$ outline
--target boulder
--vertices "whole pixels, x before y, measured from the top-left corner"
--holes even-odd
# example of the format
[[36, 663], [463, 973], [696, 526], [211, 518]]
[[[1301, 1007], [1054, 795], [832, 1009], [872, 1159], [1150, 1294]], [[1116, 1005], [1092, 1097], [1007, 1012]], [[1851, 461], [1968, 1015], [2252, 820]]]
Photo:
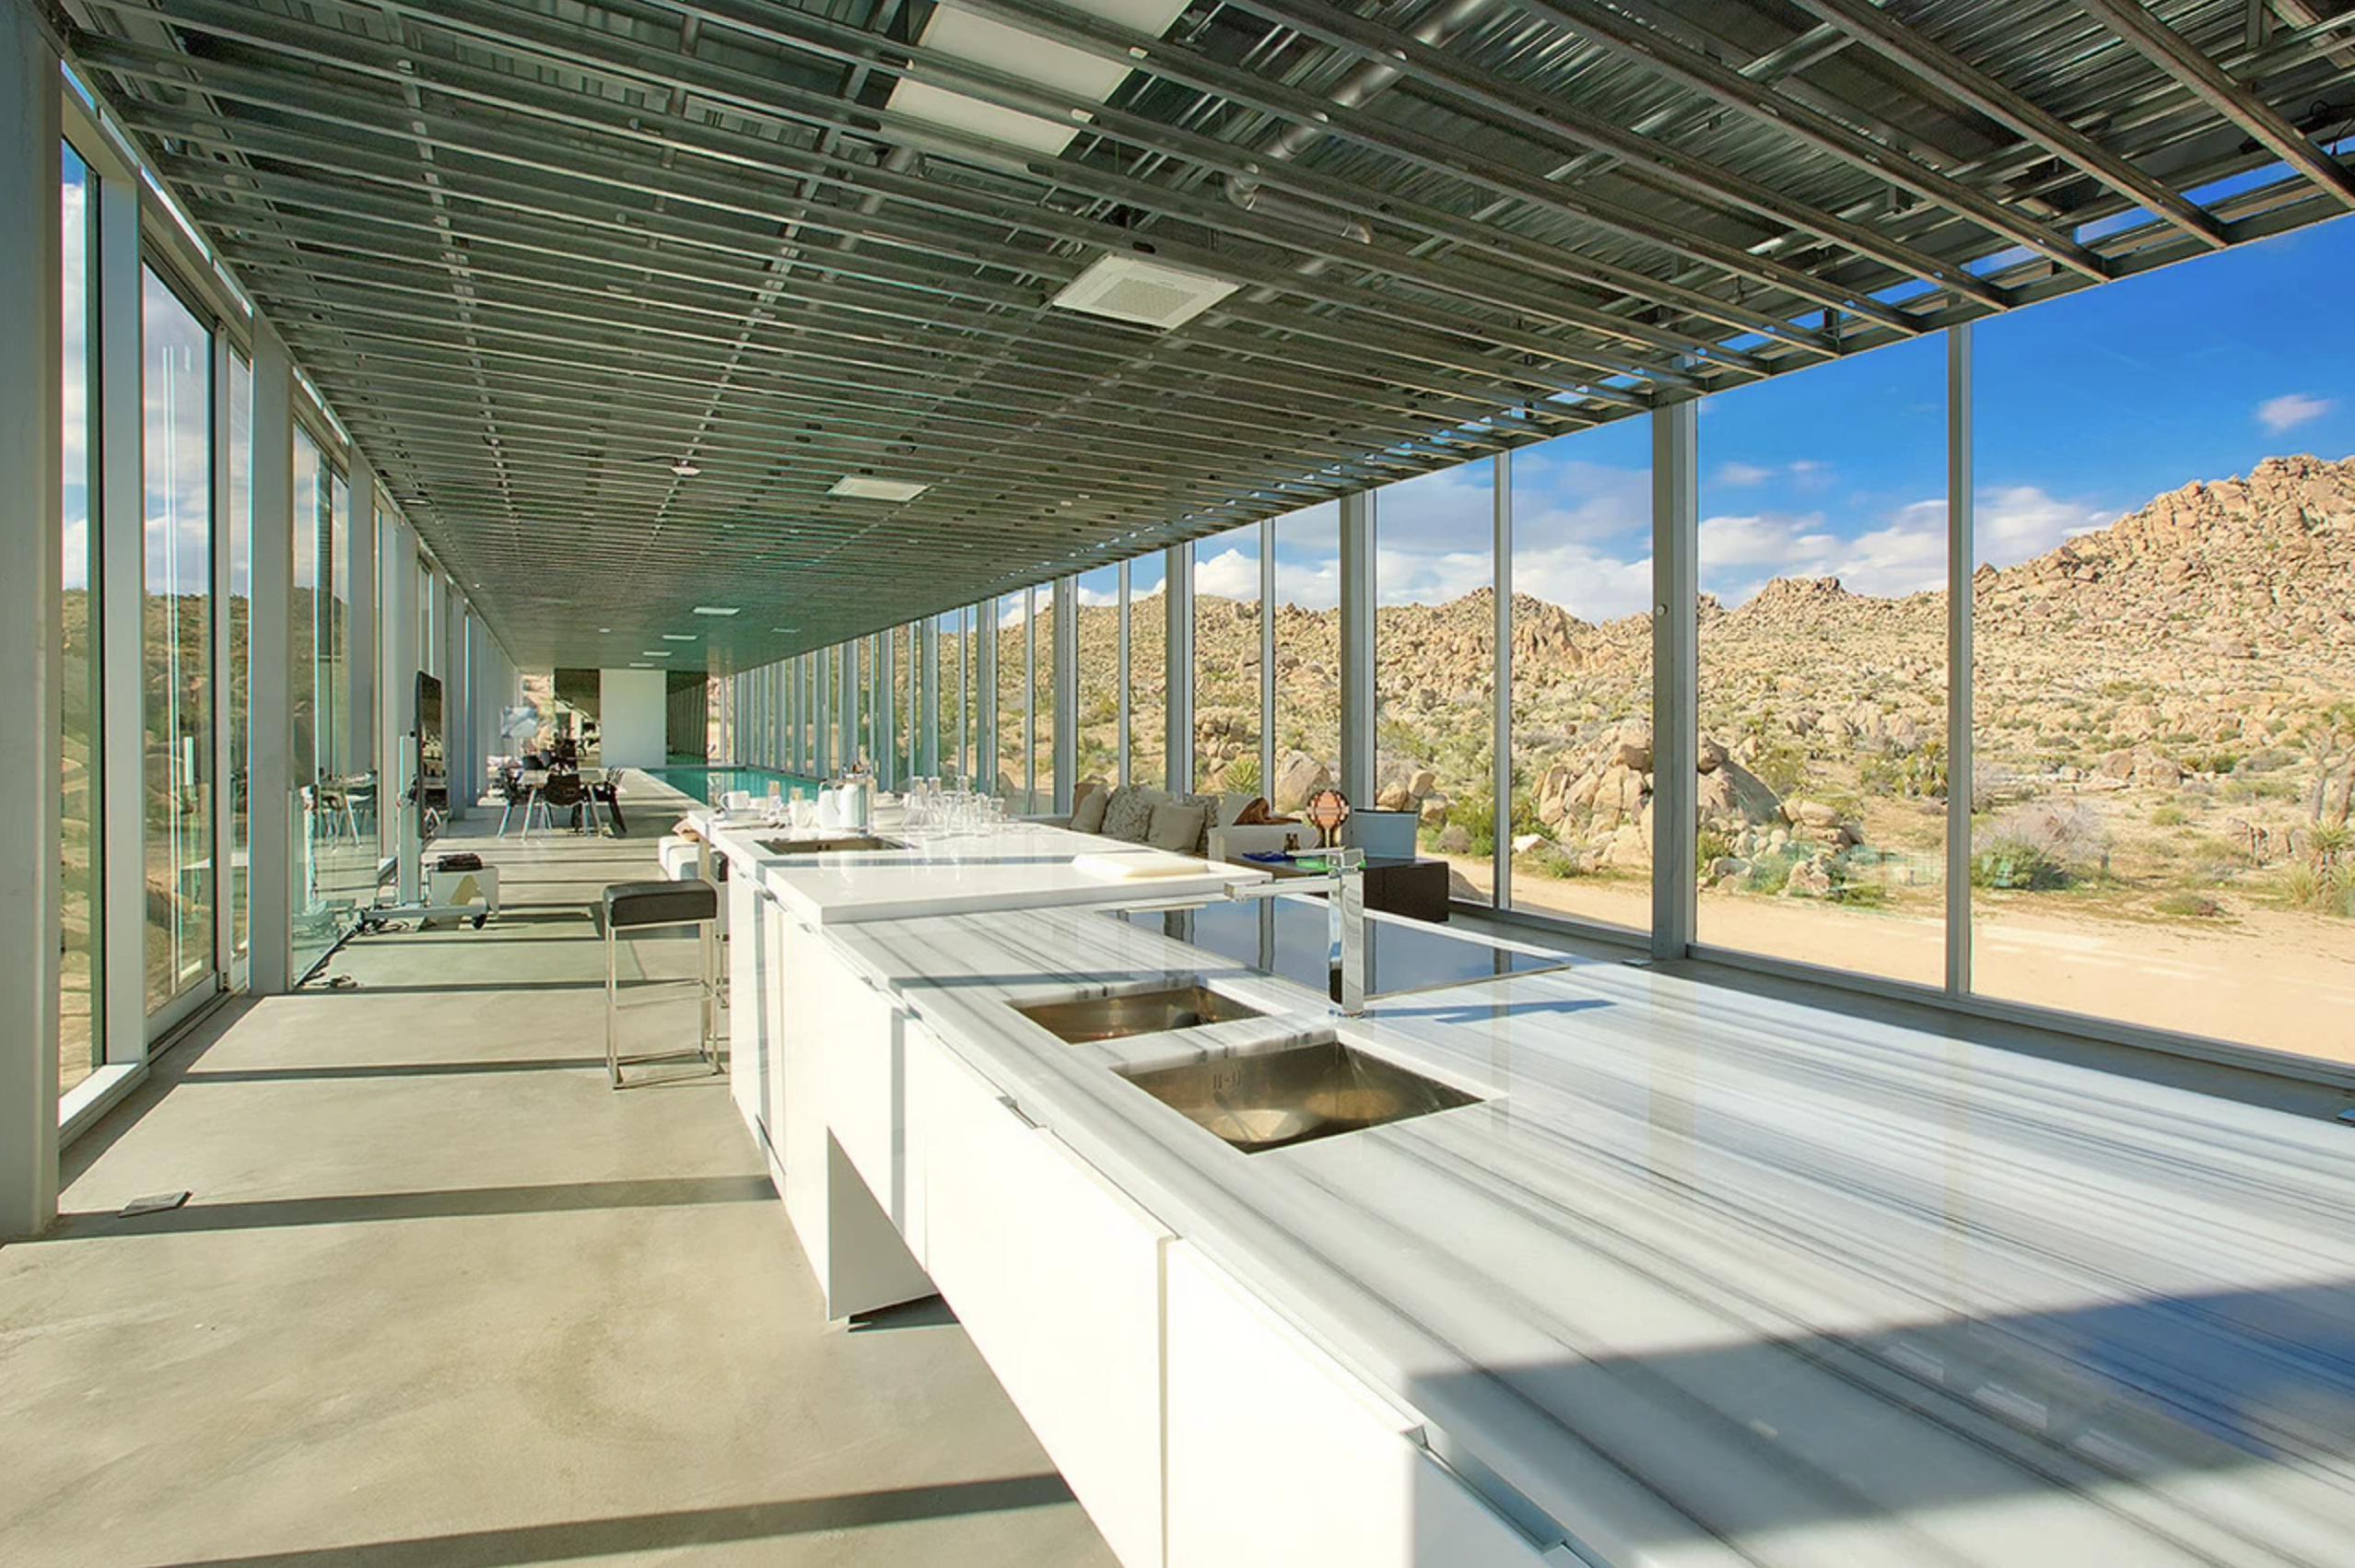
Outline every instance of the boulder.
[[1420, 805], [1419, 819], [1424, 825], [1435, 826], [1445, 823], [1450, 803], [1447, 796], [1435, 794], [1424, 799]]
[[1271, 803], [1279, 813], [1297, 812], [1317, 790], [1330, 787], [1331, 778], [1324, 764], [1297, 750], [1285, 753], [1279, 760]]
[[1795, 797], [1783, 802], [1783, 814], [1795, 826], [1816, 829], [1834, 828], [1840, 825], [1842, 819], [1836, 809], [1819, 802]]
[[1401, 784], [1391, 784], [1377, 792], [1377, 802], [1378, 809], [1388, 811], [1401, 811], [1409, 809], [1412, 803], [1413, 798], [1407, 787]]
[[1826, 864], [1810, 859], [1792, 867], [1785, 890], [1788, 895], [1819, 898], [1831, 896], [1833, 883]]
[[1436, 848], [1443, 855], [1470, 855], [1473, 849], [1473, 840], [1468, 829], [1459, 823], [1444, 827], [1436, 839]]
[[1414, 771], [1405, 786], [1405, 792], [1410, 798], [1420, 799], [1435, 792], [1438, 786], [1435, 772], [1428, 768], [1421, 768]]
[[1712, 774], [1730, 759], [1728, 749], [1713, 737], [1705, 734], [1699, 738], [1696, 755], [1698, 772], [1704, 776]]

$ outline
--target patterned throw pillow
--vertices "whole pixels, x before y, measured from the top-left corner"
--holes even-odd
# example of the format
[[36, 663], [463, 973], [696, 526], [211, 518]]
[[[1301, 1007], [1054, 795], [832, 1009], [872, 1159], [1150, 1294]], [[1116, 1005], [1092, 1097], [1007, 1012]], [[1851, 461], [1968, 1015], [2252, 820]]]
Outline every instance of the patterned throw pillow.
[[1199, 840], [1189, 852], [1198, 855], [1207, 855], [1207, 836], [1213, 828], [1232, 825], [1224, 813], [1224, 797], [1217, 792], [1199, 792], [1183, 797], [1183, 804], [1202, 809], [1204, 813], [1204, 826]]
[[1073, 831], [1090, 834], [1102, 833], [1112, 794], [1100, 787], [1083, 787], [1083, 791], [1075, 802], [1070, 825]]
[[1132, 843], [1143, 842], [1150, 827], [1153, 808], [1171, 799], [1165, 791], [1126, 786], [1123, 790], [1115, 790], [1107, 804], [1102, 831], [1107, 837]]

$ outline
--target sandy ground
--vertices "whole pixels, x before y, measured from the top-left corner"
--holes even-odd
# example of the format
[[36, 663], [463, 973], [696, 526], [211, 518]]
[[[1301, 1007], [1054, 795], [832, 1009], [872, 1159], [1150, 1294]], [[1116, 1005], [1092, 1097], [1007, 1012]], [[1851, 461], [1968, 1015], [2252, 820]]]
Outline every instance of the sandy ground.
[[[2108, 920], [2026, 909], [2009, 900], [1980, 906], [1974, 945], [1975, 989], [1984, 995], [2341, 1061], [2355, 1061], [2355, 924], [2266, 909], [2209, 923]], [[1705, 943], [1921, 984], [1943, 984], [1943, 927], [1938, 919], [1763, 896], [1705, 895], [1698, 908], [1699, 938]], [[1519, 872], [1513, 883], [1516, 907], [1552, 911], [1641, 931], [1650, 926], [1649, 889], [1635, 881], [1552, 880]], [[1454, 862], [1482, 886], [1489, 882], [1486, 860]]]

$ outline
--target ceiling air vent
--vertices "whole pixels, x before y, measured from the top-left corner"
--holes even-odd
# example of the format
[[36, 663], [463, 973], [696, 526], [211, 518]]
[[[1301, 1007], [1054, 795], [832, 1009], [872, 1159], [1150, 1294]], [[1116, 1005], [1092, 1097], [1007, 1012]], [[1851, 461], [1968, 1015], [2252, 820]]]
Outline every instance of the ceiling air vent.
[[1052, 298], [1053, 306], [1168, 331], [1187, 322], [1234, 292], [1239, 286], [1234, 282], [1125, 254], [1105, 254]]
[[827, 492], [832, 496], [897, 503], [911, 500], [930, 488], [930, 484], [882, 479], [858, 475], [846, 475], [835, 483]]

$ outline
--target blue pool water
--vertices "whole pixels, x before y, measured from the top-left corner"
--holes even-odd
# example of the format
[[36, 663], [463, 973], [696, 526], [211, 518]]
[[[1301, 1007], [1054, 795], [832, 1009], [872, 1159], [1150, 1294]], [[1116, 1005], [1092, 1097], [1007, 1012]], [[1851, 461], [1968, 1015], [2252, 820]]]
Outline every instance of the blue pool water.
[[639, 770], [687, 795], [704, 802], [714, 802], [730, 790], [745, 790], [756, 797], [766, 797], [771, 781], [779, 782], [790, 798], [797, 789], [814, 793], [818, 781], [778, 770], [748, 766], [710, 766], [681, 765]]

